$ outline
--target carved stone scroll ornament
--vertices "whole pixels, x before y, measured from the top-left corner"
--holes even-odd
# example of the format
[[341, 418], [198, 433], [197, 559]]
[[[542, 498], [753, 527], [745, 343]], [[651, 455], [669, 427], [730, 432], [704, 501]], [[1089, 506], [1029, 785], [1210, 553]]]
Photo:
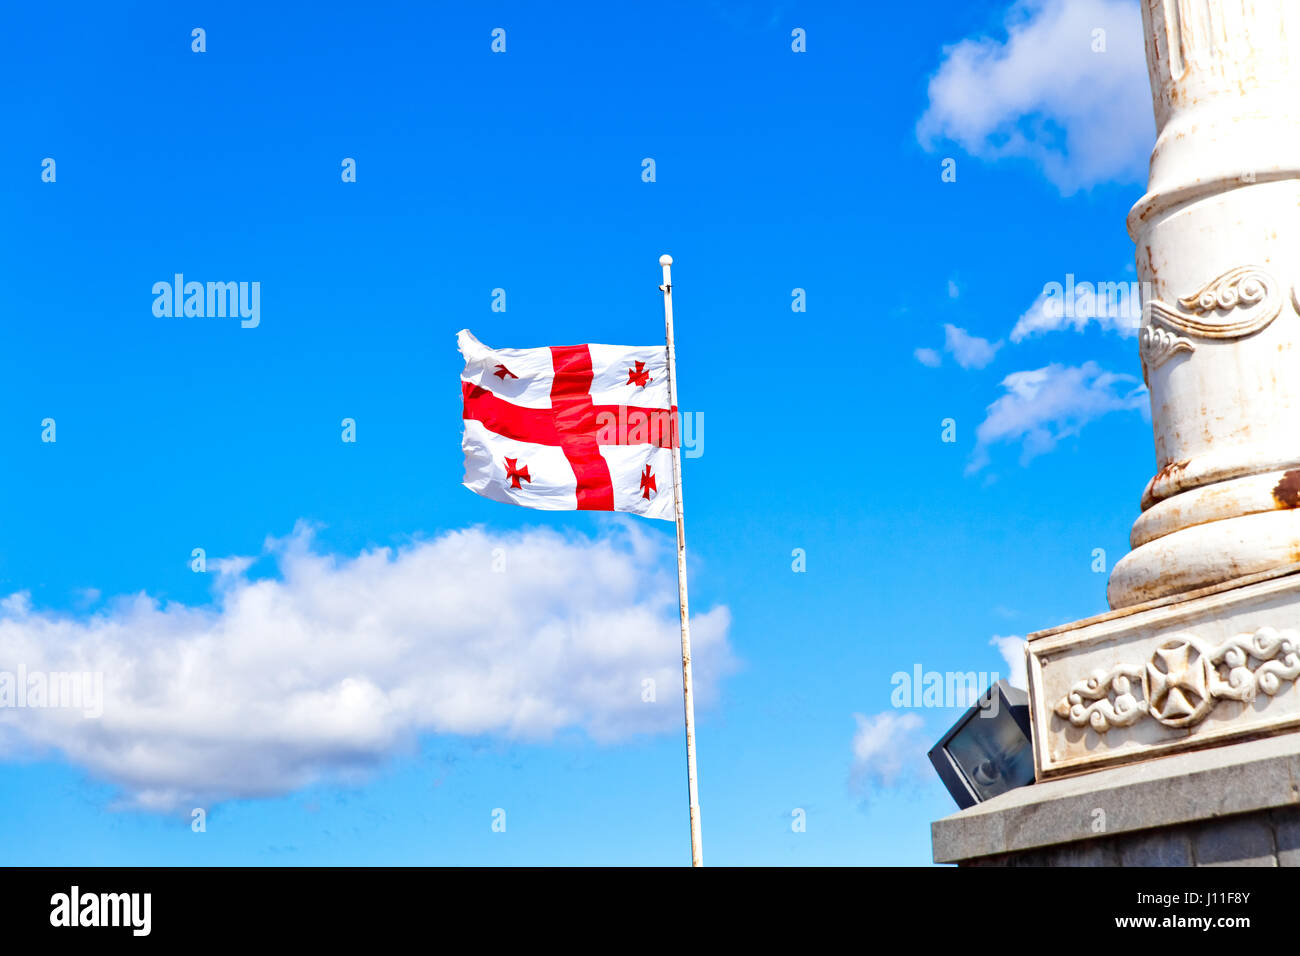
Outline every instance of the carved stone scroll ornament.
[[1056, 715], [1076, 726], [1089, 726], [1100, 735], [1112, 727], [1132, 725], [1148, 715], [1167, 727], [1191, 727], [1205, 718], [1220, 700], [1253, 701], [1261, 691], [1271, 697], [1278, 693], [1284, 681], [1294, 681], [1300, 674], [1300, 632], [1263, 627], [1252, 634], [1240, 634], [1215, 647], [1187, 632], [1162, 642], [1145, 664], [1123, 664], [1109, 670], [1098, 670], [1090, 677], [1075, 684], [1053, 709]]
[[1145, 325], [1139, 329], [1139, 348], [1143, 369], [1144, 379], [1149, 386], [1149, 374], [1151, 369], [1156, 369], [1178, 352], [1192, 353], [1195, 349], [1192, 342], [1157, 326]]
[[1240, 338], [1257, 332], [1268, 326], [1280, 314], [1284, 295], [1277, 281], [1266, 272], [1256, 266], [1241, 266], [1226, 272], [1192, 295], [1178, 300], [1179, 308], [1174, 308], [1159, 300], [1151, 300], [1146, 304], [1143, 327], [1159, 321], [1176, 332], [1203, 338], [1224, 340]]

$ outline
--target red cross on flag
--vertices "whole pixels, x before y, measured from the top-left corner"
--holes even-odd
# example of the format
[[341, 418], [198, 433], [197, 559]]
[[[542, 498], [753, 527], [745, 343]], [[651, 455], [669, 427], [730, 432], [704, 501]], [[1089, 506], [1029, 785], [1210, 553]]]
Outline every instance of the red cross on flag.
[[621, 511], [674, 521], [672, 463], [675, 410], [669, 407], [666, 348], [591, 344], [523, 349], [492, 349], [479, 342], [468, 330], [460, 331], [457, 343], [466, 363], [462, 376], [465, 470], [464, 485], [481, 496], [536, 509]]

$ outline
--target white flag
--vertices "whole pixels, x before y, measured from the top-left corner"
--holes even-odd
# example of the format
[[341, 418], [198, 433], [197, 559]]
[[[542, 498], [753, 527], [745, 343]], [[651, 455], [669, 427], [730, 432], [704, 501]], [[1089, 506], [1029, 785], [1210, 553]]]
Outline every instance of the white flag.
[[591, 344], [523, 349], [489, 349], [466, 329], [457, 336], [466, 364], [462, 375], [465, 469], [464, 486], [484, 497], [537, 509], [623, 511], [674, 521], [672, 449], [676, 436], [676, 409], [669, 408], [666, 348]]

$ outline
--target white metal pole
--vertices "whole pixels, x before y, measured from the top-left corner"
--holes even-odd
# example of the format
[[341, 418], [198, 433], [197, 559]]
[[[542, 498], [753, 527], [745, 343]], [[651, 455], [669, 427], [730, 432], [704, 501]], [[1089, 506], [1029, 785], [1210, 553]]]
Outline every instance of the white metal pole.
[[681, 470], [679, 413], [677, 405], [675, 356], [670, 267], [673, 259], [665, 254], [659, 260], [663, 270], [663, 285], [667, 354], [667, 380], [670, 406], [673, 419], [673, 486], [676, 529], [684, 703], [692, 866], [698, 867], [703, 865], [697, 783], [687, 580]]

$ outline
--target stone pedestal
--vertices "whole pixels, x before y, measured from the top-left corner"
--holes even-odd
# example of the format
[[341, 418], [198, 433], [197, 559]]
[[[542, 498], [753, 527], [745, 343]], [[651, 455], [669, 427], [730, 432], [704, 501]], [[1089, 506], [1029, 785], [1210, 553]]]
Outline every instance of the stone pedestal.
[[933, 824], [934, 860], [972, 865], [1047, 865], [1151, 866], [1234, 865], [1300, 866], [1300, 733], [1300, 593], [1299, 564], [1122, 609], [1030, 635], [1027, 648], [1036, 781]]
[[1300, 728], [1300, 564], [1118, 610], [1086, 620], [1029, 635], [1027, 652], [1036, 780], [1042, 781], [1123, 763]]
[[932, 824], [934, 862], [994, 866], [1300, 866], [1300, 735], [1290, 734], [1173, 756], [1016, 789]]

